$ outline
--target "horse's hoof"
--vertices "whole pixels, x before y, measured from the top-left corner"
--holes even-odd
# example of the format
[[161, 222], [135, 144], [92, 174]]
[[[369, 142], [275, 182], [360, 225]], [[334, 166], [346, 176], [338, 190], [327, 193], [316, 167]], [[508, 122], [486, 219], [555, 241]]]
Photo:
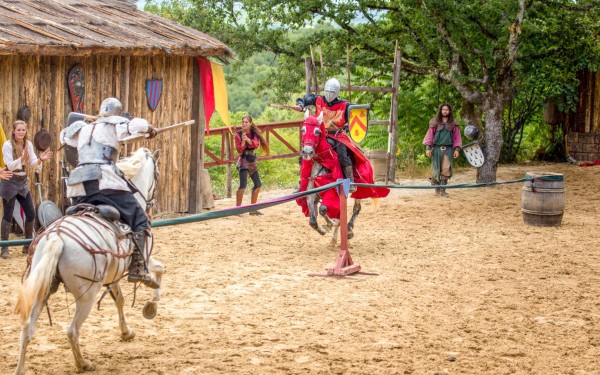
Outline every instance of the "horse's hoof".
[[81, 367], [81, 371], [86, 372], [88, 372], [95, 371], [95, 367], [93, 363], [90, 360], [84, 359]]
[[348, 239], [352, 239], [354, 237], [354, 233], [352, 232], [348, 232], [347, 237]]
[[152, 319], [156, 316], [157, 312], [157, 303], [153, 301], [147, 301], [142, 311], [143, 313], [144, 318], [148, 319]]
[[134, 339], [136, 334], [134, 330], [132, 329], [128, 329], [128, 332], [124, 334], [121, 335], [121, 339], [124, 341], [130, 341]]

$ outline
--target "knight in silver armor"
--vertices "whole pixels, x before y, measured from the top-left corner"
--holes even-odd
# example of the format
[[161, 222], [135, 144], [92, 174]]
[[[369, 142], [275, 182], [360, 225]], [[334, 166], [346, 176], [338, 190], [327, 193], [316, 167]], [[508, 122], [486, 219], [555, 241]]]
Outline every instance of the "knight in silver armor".
[[74, 198], [76, 204], [83, 203], [98, 205], [104, 204], [114, 206], [119, 212], [122, 220], [130, 226], [133, 232], [134, 250], [129, 270], [128, 281], [133, 282], [141, 282], [152, 288], [160, 287], [148, 274], [144, 259], [146, 240], [148, 235], [149, 225], [148, 219], [144, 210], [135, 198], [127, 182], [115, 164], [119, 154], [119, 142], [130, 135], [149, 133], [152, 139], [157, 133], [145, 119], [137, 118], [130, 119], [121, 116], [123, 108], [121, 102], [115, 98], [107, 98], [102, 102], [98, 117], [91, 123], [81, 120], [75, 121], [61, 132], [61, 141], [66, 144], [77, 147], [77, 166], [71, 173], [67, 182], [67, 198]]

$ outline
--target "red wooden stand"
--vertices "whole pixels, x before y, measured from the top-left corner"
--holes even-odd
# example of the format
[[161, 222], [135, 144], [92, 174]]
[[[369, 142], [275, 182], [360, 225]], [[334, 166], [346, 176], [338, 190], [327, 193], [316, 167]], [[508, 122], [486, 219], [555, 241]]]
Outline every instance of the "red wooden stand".
[[347, 223], [347, 201], [346, 192], [342, 185], [340, 188], [340, 224], [340, 251], [335, 266], [327, 269], [327, 275], [332, 276], [345, 276], [360, 271], [361, 267], [359, 264], [354, 264], [348, 248], [348, 241], [347, 234], [348, 236]]
[[349, 180], [345, 180], [343, 184], [340, 187], [340, 243], [340, 251], [335, 265], [326, 269], [328, 274], [310, 274], [310, 276], [335, 276], [342, 277], [356, 273], [373, 275], [377, 275], [376, 273], [360, 272], [361, 268], [360, 264], [354, 264], [348, 248], [347, 211], [347, 195], [349, 192]]

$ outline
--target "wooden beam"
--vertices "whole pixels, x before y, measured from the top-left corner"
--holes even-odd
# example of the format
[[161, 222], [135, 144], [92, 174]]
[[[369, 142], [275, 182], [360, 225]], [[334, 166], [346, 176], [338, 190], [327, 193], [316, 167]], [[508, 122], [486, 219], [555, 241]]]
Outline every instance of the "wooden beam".
[[[378, 87], [358, 86], [342, 86], [341, 88], [340, 86], [340, 91], [354, 91], [363, 92], [384, 93], [392, 93], [394, 89], [392, 88], [394, 87]], [[314, 91], [324, 91], [324, 87], [320, 86]]]
[[306, 94], [310, 94], [312, 91], [312, 83], [311, 64], [310, 57], [306, 57], [305, 60], [305, 68], [306, 88]]
[[198, 67], [195, 58], [191, 58], [195, 61], [192, 64], [193, 77], [192, 98], [192, 118], [196, 122], [191, 127], [191, 151], [190, 170], [189, 193], [189, 204], [188, 213], [193, 214], [198, 213], [202, 208], [202, 197], [201, 184], [202, 170], [204, 166], [204, 146], [201, 142], [204, 131], [206, 126], [204, 112], [203, 97], [201, 88], [202, 83]]
[[401, 65], [402, 52], [397, 46], [397, 41], [396, 43], [393, 72], [392, 93], [392, 97], [390, 115], [389, 134], [390, 138], [388, 146], [388, 155], [389, 159], [386, 183], [389, 181], [395, 181], [395, 156], [397, 152], [398, 132], [398, 100]]
[[389, 126], [390, 124], [390, 120], [370, 120], [369, 122], [368, 120], [368, 125], [371, 126], [379, 126], [384, 125]]

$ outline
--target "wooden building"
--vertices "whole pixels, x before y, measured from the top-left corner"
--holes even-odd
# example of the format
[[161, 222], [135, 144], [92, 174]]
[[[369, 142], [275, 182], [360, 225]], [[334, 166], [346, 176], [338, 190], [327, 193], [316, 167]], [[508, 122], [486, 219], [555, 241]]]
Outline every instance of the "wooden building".
[[578, 93], [579, 98], [575, 112], [569, 112], [565, 114], [560, 114], [559, 119], [566, 125], [567, 133], [567, 154], [578, 161], [592, 162], [600, 159], [600, 72], [593, 72], [586, 70], [578, 72], [578, 77], [580, 84]]
[[[193, 29], [136, 9], [135, 1], [117, 0], [1, 0], [0, 8], [0, 123], [9, 138], [18, 109], [26, 105], [31, 109], [31, 118], [28, 125], [28, 136], [31, 140], [41, 126], [43, 111], [45, 127], [53, 137], [52, 151], [59, 148], [58, 136], [69, 112], [79, 109], [82, 113], [97, 114], [103, 98], [114, 96], [121, 100], [125, 110], [135, 117], [145, 118], [157, 128], [191, 119], [196, 121], [195, 125], [178, 129], [151, 140], [125, 146], [121, 156], [144, 145], [152, 150], [161, 149], [160, 176], [156, 213], [188, 212], [195, 213], [202, 209], [201, 173], [203, 168], [205, 117], [197, 57], [213, 57], [225, 61], [233, 56], [232, 51], [219, 40]], [[60, 163], [63, 157], [62, 152], [57, 152], [52, 162], [43, 166], [42, 181], [46, 197], [59, 202], [63, 196]], [[146, 94], [147, 79], [162, 80], [162, 93], [155, 109], [151, 109]], [[78, 66], [84, 78], [78, 92], [81, 100], [80, 108], [74, 108], [73, 88], [68, 85], [69, 73]]]

